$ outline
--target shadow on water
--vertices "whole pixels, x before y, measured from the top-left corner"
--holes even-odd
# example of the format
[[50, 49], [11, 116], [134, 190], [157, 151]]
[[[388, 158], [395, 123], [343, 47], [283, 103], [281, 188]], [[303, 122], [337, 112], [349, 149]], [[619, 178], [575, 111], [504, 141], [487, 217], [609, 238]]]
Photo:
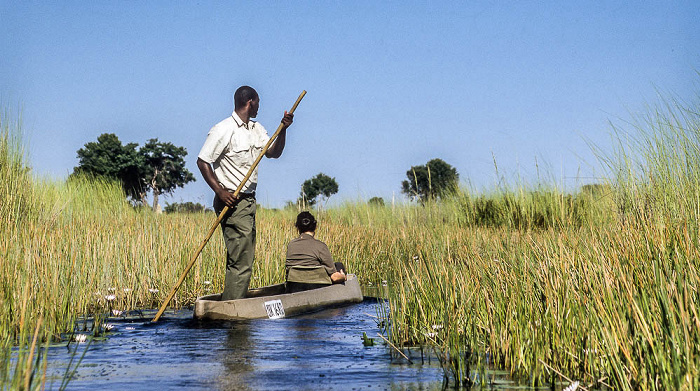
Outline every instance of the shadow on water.
[[[109, 319], [115, 327], [105, 340], [93, 341], [67, 388], [77, 390], [88, 389], [139, 389], [302, 390], [332, 389], [341, 390], [439, 390], [442, 385], [442, 372], [437, 362], [410, 365], [392, 357], [389, 350], [381, 344], [369, 347], [363, 345], [361, 334], [377, 335], [376, 302], [369, 300], [359, 304], [287, 319], [202, 322], [192, 319], [192, 310], [169, 312], [156, 324], [148, 321], [156, 311], [144, 311], [141, 319]], [[72, 354], [76, 349], [78, 356], [84, 352], [85, 345], [70, 344], [70, 350], [63, 346], [52, 347], [49, 352], [48, 388], [58, 388]]]

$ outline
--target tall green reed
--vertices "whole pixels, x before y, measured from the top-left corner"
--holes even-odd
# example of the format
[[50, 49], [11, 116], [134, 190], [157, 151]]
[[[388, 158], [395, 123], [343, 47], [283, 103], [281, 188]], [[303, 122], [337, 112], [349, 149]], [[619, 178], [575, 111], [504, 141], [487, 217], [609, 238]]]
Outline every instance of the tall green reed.
[[[698, 265], [700, 243], [698, 238], [697, 109], [669, 106], [676, 110], [662, 118], [658, 109], [635, 134], [618, 138], [635, 140], [612, 157], [602, 158], [611, 168], [610, 183], [585, 188], [572, 195], [555, 188], [500, 188], [490, 194], [478, 194], [464, 189], [451, 197], [421, 205], [373, 206], [358, 202], [316, 212], [319, 223], [317, 235], [362, 283], [390, 286], [387, 331], [395, 346], [426, 346], [435, 349], [447, 373], [459, 386], [487, 380], [480, 372], [490, 365], [506, 368], [532, 385], [560, 380], [560, 373], [588, 384], [608, 384], [620, 389], [696, 388], [699, 368]], [[34, 333], [42, 315], [39, 341], [65, 339], [80, 315], [99, 314], [103, 317], [138, 307], [158, 307], [214, 219], [213, 213], [160, 215], [128, 207], [118, 184], [75, 177], [66, 182], [32, 179], [22, 157], [21, 145], [6, 140], [1, 158], [3, 224], [0, 228], [0, 253], [7, 261], [0, 266], [0, 331], [4, 342], [13, 344]], [[293, 226], [296, 210], [258, 211], [258, 240], [252, 287], [283, 281], [284, 257], [287, 242], [296, 235]], [[197, 296], [223, 289], [224, 249], [218, 234], [213, 237], [173, 301], [174, 306], [190, 305]]]
[[41, 388], [44, 383], [46, 364], [44, 351], [48, 346], [42, 346], [42, 314], [36, 319], [32, 319], [30, 286], [25, 286], [23, 290], [18, 291], [12, 274], [7, 272], [13, 268], [12, 256], [10, 248], [21, 235], [21, 230], [35, 214], [34, 207], [35, 199], [28, 167], [25, 162], [26, 157], [22, 148], [21, 129], [21, 122], [10, 117], [6, 111], [0, 114], [0, 258], [2, 262], [2, 273], [0, 279], [0, 354], [2, 365], [0, 369], [0, 383], [4, 387], [27, 390]]
[[[482, 359], [507, 368], [533, 385], [560, 380], [560, 374], [592, 384], [609, 384], [618, 389], [696, 389], [700, 366], [698, 316], [698, 224], [698, 139], [699, 131], [697, 106], [684, 106], [675, 101], [651, 112], [626, 140], [633, 140], [614, 156], [602, 159], [610, 164], [613, 181], [594, 190], [610, 195], [580, 194], [569, 197], [555, 192], [500, 191], [494, 196], [473, 197], [465, 193], [444, 202], [439, 208], [463, 219], [446, 230], [414, 218], [406, 231], [423, 231], [406, 245], [421, 255], [419, 264], [396, 266], [391, 313], [393, 337], [398, 344], [429, 344], [438, 348], [444, 357], [455, 357], [454, 340], [463, 356], [442, 362], [457, 384], [469, 383], [468, 356], [477, 367]], [[424, 338], [433, 323], [443, 318], [445, 334], [440, 339]], [[446, 225], [455, 221], [428, 206], [421, 214]], [[451, 305], [446, 293], [451, 285], [463, 308]], [[464, 322], [455, 330], [449, 316]], [[428, 244], [421, 239], [438, 233]], [[577, 197], [589, 197], [578, 204]], [[436, 272], [444, 278], [433, 278]]]

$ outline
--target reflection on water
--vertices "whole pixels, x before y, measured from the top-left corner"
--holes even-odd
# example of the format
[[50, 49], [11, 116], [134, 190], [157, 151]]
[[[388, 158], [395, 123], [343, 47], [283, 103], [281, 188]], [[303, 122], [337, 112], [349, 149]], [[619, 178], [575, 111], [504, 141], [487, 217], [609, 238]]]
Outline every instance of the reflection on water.
[[[436, 360], [422, 362], [420, 351], [411, 351], [414, 364], [409, 364], [402, 358], [392, 357], [391, 352], [377, 337], [375, 346], [365, 347], [362, 341], [362, 332], [375, 337], [378, 329], [375, 319], [378, 303], [368, 300], [362, 303], [293, 318], [272, 320], [228, 321], [199, 321], [192, 319], [192, 310], [166, 312], [158, 323], [150, 322], [156, 311], [145, 311], [140, 318], [112, 321], [115, 326], [106, 339], [92, 342], [68, 387], [70, 390], [223, 390], [441, 390], [443, 374]], [[58, 389], [74, 351], [75, 343], [67, 350], [65, 345], [50, 347], [47, 389]], [[506, 372], [490, 370], [486, 375], [488, 385], [484, 389], [508, 390], [527, 389], [509, 379]], [[87, 345], [77, 345], [76, 362]], [[564, 388], [558, 384], [555, 389]]]
[[[361, 337], [363, 332], [374, 336], [377, 331], [375, 302], [368, 302], [289, 319], [215, 322], [200, 322], [192, 319], [192, 310], [169, 312], [157, 323], [150, 323], [153, 313], [143, 312], [144, 319], [114, 321], [115, 329], [105, 341], [95, 341], [91, 344], [68, 389], [99, 389], [132, 390], [147, 389], [294, 390], [436, 390], [442, 387], [442, 372], [436, 362], [409, 365], [402, 360], [392, 358], [389, 350], [381, 344], [371, 347], [364, 347]], [[49, 388], [58, 388], [73, 351], [63, 346], [51, 348], [49, 354]], [[79, 345], [76, 361], [86, 345]]]

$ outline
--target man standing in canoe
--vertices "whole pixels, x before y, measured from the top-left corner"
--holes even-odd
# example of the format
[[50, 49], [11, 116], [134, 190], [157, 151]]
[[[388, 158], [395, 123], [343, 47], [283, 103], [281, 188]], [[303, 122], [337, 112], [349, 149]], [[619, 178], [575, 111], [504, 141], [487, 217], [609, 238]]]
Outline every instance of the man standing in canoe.
[[[227, 118], [212, 127], [198, 156], [197, 165], [205, 180], [215, 193], [214, 209], [218, 215], [228, 205], [229, 210], [221, 222], [222, 231], [227, 253], [225, 283], [221, 300], [233, 300], [245, 297], [250, 283], [255, 246], [255, 214], [256, 210], [255, 191], [257, 184], [257, 168], [246, 182], [237, 197], [233, 197], [233, 193], [238, 187], [269, 140], [267, 132], [263, 126], [250, 118], [256, 118], [260, 100], [256, 90], [247, 86], [241, 86], [234, 94], [234, 112]], [[285, 112], [282, 122], [283, 127], [277, 138], [264, 155], [269, 158], [279, 158], [285, 146], [286, 130], [293, 122], [293, 114]]]

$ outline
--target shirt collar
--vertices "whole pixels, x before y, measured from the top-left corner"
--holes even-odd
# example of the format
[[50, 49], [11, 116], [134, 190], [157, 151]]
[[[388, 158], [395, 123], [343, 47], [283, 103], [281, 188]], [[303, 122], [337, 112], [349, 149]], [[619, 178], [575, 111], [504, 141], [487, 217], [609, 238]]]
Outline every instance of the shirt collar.
[[242, 120], [234, 110], [232, 114], [233, 115], [231, 115], [238, 127], [243, 127], [247, 129], [252, 129], [254, 125], [254, 121], [250, 120], [246, 123], [242, 121]]

